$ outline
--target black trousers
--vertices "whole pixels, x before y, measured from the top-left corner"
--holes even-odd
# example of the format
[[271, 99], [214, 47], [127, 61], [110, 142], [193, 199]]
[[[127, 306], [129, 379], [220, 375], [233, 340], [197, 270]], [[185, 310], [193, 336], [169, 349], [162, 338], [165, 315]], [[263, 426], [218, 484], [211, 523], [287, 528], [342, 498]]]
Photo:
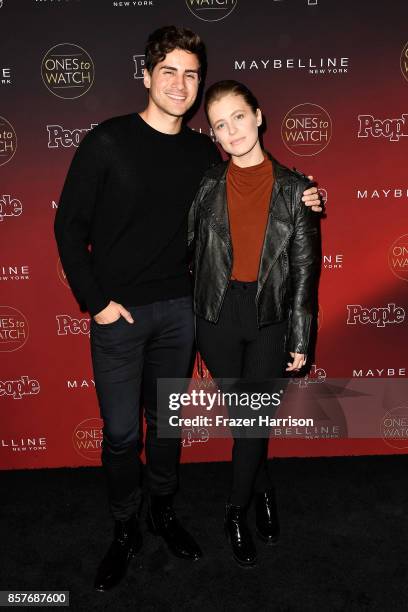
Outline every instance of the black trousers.
[[[196, 322], [197, 332], [197, 347], [213, 378], [239, 378], [253, 381], [285, 377], [286, 353], [285, 347], [287, 327], [287, 321], [258, 328], [257, 324], [255, 299], [257, 282], [246, 283], [237, 281], [230, 281], [218, 322], [215, 324], [198, 317]], [[230, 498], [232, 504], [245, 506], [249, 503], [253, 491], [262, 492], [274, 485], [267, 469], [268, 443], [270, 439], [264, 438], [240, 437], [234, 437], [232, 457], [232, 484]]]
[[147, 427], [145, 447], [149, 489], [151, 494], [162, 495], [174, 493], [177, 486], [177, 474], [180, 452], [180, 439], [157, 438], [157, 378], [187, 378], [191, 376], [194, 354], [194, 321], [191, 295], [135, 307], [126, 306], [133, 316], [134, 323], [130, 324], [121, 316], [118, 321], [106, 325], [98, 324], [92, 319], [91, 326], [91, 350], [95, 384], [104, 426], [103, 433], [102, 462], [107, 478], [110, 511], [116, 520], [127, 520], [138, 507], [140, 500], [140, 437], [142, 429], [140, 419], [141, 406], [144, 406]]

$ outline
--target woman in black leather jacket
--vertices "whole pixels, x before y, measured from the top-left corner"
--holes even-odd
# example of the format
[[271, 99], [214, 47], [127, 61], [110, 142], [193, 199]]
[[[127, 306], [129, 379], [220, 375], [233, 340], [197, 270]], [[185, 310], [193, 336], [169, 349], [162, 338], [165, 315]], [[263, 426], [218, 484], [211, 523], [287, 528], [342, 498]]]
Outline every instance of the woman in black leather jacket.
[[[226, 378], [259, 380], [281, 378], [288, 372], [298, 371], [306, 362], [311, 324], [314, 313], [320, 264], [319, 219], [301, 200], [304, 189], [311, 185], [306, 177], [283, 166], [262, 149], [258, 131], [262, 123], [262, 115], [256, 99], [246, 86], [235, 81], [221, 81], [209, 87], [205, 100], [206, 113], [217, 140], [231, 159], [211, 168], [204, 177], [192, 207], [189, 220], [189, 243], [194, 246], [194, 303], [196, 319], [198, 349], [214, 379]], [[268, 439], [234, 435], [232, 462], [232, 488], [225, 515], [225, 529], [235, 560], [242, 566], [255, 565], [256, 550], [246, 519], [246, 511], [254, 491], [256, 502], [256, 528], [258, 536], [268, 544], [275, 544], [280, 532], [273, 484], [267, 470]], [[287, 363], [288, 351], [292, 359]]]

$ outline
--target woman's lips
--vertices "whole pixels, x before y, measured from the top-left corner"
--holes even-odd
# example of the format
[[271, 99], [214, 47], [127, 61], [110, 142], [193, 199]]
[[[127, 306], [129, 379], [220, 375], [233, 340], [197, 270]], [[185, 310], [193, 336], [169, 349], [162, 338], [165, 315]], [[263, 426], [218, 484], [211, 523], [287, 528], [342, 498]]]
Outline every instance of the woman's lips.
[[229, 143], [233, 146], [234, 146], [241, 143], [245, 138], [246, 137], [241, 137], [241, 138], [234, 140]]

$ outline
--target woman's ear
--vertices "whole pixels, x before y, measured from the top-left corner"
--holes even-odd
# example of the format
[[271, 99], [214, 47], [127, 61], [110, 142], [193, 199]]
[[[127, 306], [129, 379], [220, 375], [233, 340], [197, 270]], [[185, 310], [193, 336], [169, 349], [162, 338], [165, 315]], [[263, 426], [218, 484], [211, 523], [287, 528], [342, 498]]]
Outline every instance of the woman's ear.
[[260, 127], [262, 123], [262, 113], [260, 109], [258, 108], [256, 111], [256, 122], [258, 127]]

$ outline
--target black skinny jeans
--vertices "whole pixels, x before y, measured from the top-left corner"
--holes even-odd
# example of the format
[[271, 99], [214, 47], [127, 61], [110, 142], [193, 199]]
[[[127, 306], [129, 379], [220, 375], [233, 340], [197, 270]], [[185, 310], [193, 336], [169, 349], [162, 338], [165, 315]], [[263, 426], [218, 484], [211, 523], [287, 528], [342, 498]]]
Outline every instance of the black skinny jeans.
[[177, 474], [180, 452], [180, 439], [161, 438], [157, 437], [157, 378], [187, 378], [191, 376], [194, 354], [194, 321], [191, 295], [135, 307], [126, 306], [133, 316], [134, 323], [130, 324], [121, 316], [118, 321], [106, 325], [98, 324], [92, 319], [91, 326], [91, 349], [95, 384], [104, 425], [103, 434], [102, 463], [107, 477], [109, 503], [111, 513], [116, 520], [127, 520], [138, 507], [140, 500], [140, 461], [139, 452], [141, 427], [140, 416], [141, 406], [144, 406], [147, 427], [145, 447], [149, 489], [151, 494], [158, 495], [173, 494], [177, 486]]
[[[248, 379], [252, 381], [285, 377], [286, 358], [285, 343], [288, 321], [257, 328], [255, 299], [257, 287], [257, 282], [246, 283], [238, 281], [230, 281], [222, 307], [219, 320], [214, 324], [197, 316], [197, 347], [213, 378], [235, 378]], [[233, 505], [246, 506], [250, 501], [253, 490], [263, 492], [273, 486], [267, 467], [268, 446], [269, 438], [257, 438], [235, 437], [232, 454], [232, 483], [230, 501]]]

